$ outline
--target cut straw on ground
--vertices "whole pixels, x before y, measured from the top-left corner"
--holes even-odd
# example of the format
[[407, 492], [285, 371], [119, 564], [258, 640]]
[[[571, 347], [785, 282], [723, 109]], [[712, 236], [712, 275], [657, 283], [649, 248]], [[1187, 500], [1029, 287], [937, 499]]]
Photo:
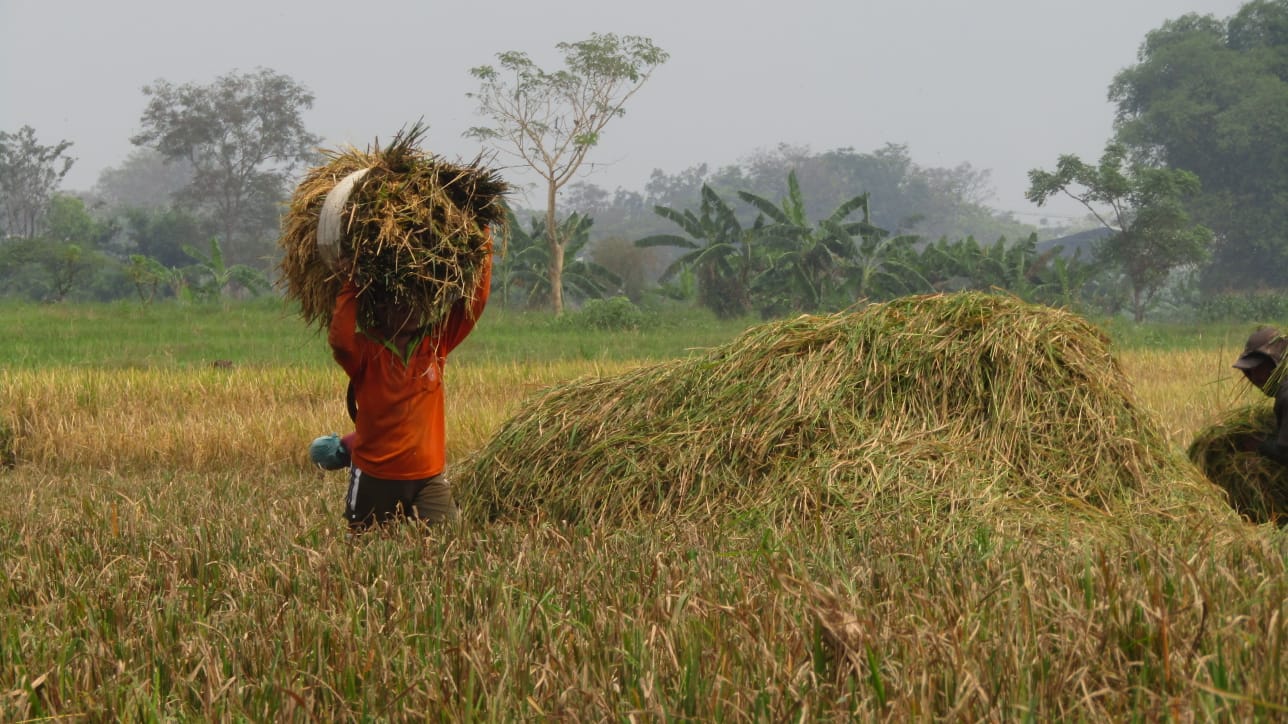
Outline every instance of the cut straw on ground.
[[1067, 535], [1079, 526], [1126, 529], [1141, 523], [1172, 529], [1231, 525], [1235, 518], [1220, 492], [1169, 446], [1152, 418], [1140, 408], [1101, 331], [1075, 315], [999, 295], [969, 294], [913, 297], [831, 316], [805, 316], [755, 327], [732, 342], [694, 358], [645, 367], [613, 377], [581, 379], [534, 398], [458, 471], [462, 496], [471, 513], [487, 519], [531, 516], [619, 523], [654, 515], [699, 519], [753, 516], [771, 522], [894, 516], [925, 526], [981, 525], [1017, 533], [1044, 531]]
[[1281, 526], [1288, 525], [1288, 468], [1257, 453], [1256, 448], [1260, 441], [1275, 434], [1278, 426], [1272, 405], [1258, 404], [1236, 408], [1198, 434], [1190, 446], [1188, 453], [1191, 460], [1211, 481], [1225, 490], [1234, 509], [1254, 523], [1274, 522]]

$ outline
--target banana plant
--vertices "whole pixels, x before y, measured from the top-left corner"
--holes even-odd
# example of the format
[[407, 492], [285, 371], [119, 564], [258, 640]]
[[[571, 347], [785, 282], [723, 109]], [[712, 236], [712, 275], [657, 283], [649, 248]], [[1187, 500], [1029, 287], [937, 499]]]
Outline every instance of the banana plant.
[[263, 273], [246, 265], [238, 264], [229, 265], [225, 263], [222, 249], [217, 237], [211, 237], [209, 254], [204, 254], [191, 245], [184, 244], [183, 251], [197, 262], [186, 269], [192, 287], [200, 298], [207, 300], [218, 300], [231, 285], [236, 284], [255, 294], [268, 288], [268, 282]]
[[168, 282], [173, 271], [164, 266], [154, 258], [140, 254], [132, 254], [129, 258], [129, 264], [124, 267], [127, 276], [134, 285], [141, 303], [146, 305], [151, 303], [159, 291], [162, 285]]
[[[881, 236], [886, 233], [870, 224], [869, 194], [860, 194], [845, 201], [825, 218], [816, 223], [809, 221], [797, 175], [794, 170], [788, 174], [788, 193], [780, 205], [748, 191], [739, 191], [739, 197], [759, 211], [768, 221], [757, 233], [757, 241], [763, 247], [767, 263], [755, 282], [758, 293], [766, 297], [781, 300], [793, 310], [812, 312], [830, 306], [850, 302], [841, 295], [852, 269], [860, 257], [861, 245], [855, 241]], [[858, 220], [849, 219], [854, 212], [862, 212]]]
[[665, 283], [685, 273], [692, 273], [696, 278], [699, 304], [712, 310], [719, 318], [737, 318], [750, 310], [750, 282], [755, 266], [751, 237], [760, 224], [759, 218], [752, 229], [744, 229], [731, 208], [714, 190], [704, 183], [701, 190], [701, 201], [697, 215], [691, 210], [680, 211], [660, 205], [654, 207], [655, 213], [679, 226], [684, 234], [661, 234], [649, 236], [634, 242], [639, 247], [672, 247], [684, 251], [661, 274], [658, 282]]
[[829, 219], [820, 223], [836, 238], [847, 241], [857, 249], [855, 256], [847, 265], [846, 287], [850, 298], [855, 300], [891, 298], [902, 294], [931, 291], [931, 285], [921, 273], [916, 262], [917, 255], [913, 248], [919, 238], [913, 235], [889, 236], [884, 230], [876, 229], [855, 238], [845, 226]]
[[[511, 213], [509, 248], [506, 254], [498, 263], [494, 281], [507, 301], [517, 295], [522, 306], [531, 308], [540, 304], [540, 300], [550, 298], [550, 245], [547, 240], [544, 220], [534, 217], [526, 231]], [[606, 297], [617, 291], [621, 285], [621, 280], [616, 274], [589, 258], [585, 251], [590, 239], [589, 232], [594, 223], [591, 217], [573, 213], [560, 222], [556, 232], [564, 241], [565, 260], [561, 277], [563, 297], [575, 302]]]

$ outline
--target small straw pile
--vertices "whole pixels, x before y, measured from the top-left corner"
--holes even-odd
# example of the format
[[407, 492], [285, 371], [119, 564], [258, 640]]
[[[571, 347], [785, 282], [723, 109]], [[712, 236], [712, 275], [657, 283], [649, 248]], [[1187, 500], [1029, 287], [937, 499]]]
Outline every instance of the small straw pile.
[[495, 172], [482, 168], [477, 160], [465, 165], [455, 165], [417, 148], [426, 130], [419, 123], [400, 133], [383, 149], [323, 151], [330, 161], [309, 171], [292, 197], [279, 244], [284, 254], [279, 266], [289, 296], [299, 302], [304, 320], [326, 327], [342, 282], [332, 267], [317, 252], [319, 215], [328, 193], [351, 172], [371, 169], [355, 186], [342, 213], [344, 233], [339, 255], [352, 261], [355, 281], [360, 289], [360, 322], [371, 325], [376, 307], [396, 302], [410, 306], [428, 326], [440, 321], [453, 302], [472, 293], [487, 253], [487, 229], [491, 224], [503, 228], [506, 219], [502, 198], [509, 188]]
[[1189, 458], [1208, 478], [1227, 492], [1231, 506], [1239, 513], [1255, 523], [1275, 522], [1281, 526], [1288, 525], [1288, 468], [1257, 453], [1256, 448], [1261, 440], [1275, 434], [1277, 423], [1271, 404], [1258, 404], [1235, 409], [1197, 435], [1188, 449]]
[[1096, 527], [1122, 520], [1236, 525], [1237, 519], [1217, 490], [1169, 446], [1151, 418], [1140, 410], [1103, 334], [1076, 315], [1003, 296], [975, 293], [907, 297], [854, 312], [798, 318], [755, 326], [730, 343], [691, 358], [639, 368], [616, 377], [580, 379], [531, 400], [456, 472], [467, 513], [489, 519], [537, 517], [618, 524], [655, 515], [701, 519], [738, 517], [769, 522], [894, 518], [915, 530], [930, 525], [957, 526], [968, 520], [996, 528], [1069, 531], [1071, 516]]

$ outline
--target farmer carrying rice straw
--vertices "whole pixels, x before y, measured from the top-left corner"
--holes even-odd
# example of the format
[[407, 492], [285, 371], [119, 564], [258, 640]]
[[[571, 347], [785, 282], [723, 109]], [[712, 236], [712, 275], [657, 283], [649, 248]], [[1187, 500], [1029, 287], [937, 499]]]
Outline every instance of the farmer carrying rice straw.
[[281, 266], [290, 296], [299, 300], [305, 320], [325, 326], [334, 357], [350, 378], [350, 413], [357, 429], [342, 440], [334, 435], [316, 439], [310, 449], [312, 461], [329, 470], [350, 466], [344, 516], [355, 533], [402, 516], [433, 523], [457, 521], [459, 514], [446, 477], [443, 372], [448, 354], [471, 332], [489, 297], [492, 261], [492, 227], [504, 224], [502, 198], [509, 187], [476, 163], [464, 166], [452, 165], [415, 148], [424, 130], [418, 125], [396, 136], [388, 149], [332, 155], [331, 163], [310, 172], [297, 190], [281, 243], [286, 252]]
[[1288, 465], [1288, 387], [1288, 378], [1284, 375], [1281, 366], [1285, 352], [1288, 348], [1288, 340], [1272, 327], [1259, 327], [1248, 338], [1243, 352], [1234, 362], [1233, 367], [1240, 370], [1249, 381], [1268, 396], [1274, 398], [1275, 430], [1257, 444], [1256, 451], [1263, 456], [1284, 465]]

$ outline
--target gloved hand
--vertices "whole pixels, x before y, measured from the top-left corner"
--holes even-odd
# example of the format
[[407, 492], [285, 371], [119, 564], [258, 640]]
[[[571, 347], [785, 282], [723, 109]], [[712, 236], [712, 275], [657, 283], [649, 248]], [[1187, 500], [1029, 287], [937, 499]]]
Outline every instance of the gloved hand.
[[317, 437], [310, 445], [309, 454], [311, 461], [324, 470], [338, 470], [349, 466], [351, 461], [349, 451], [339, 436], [335, 434]]

